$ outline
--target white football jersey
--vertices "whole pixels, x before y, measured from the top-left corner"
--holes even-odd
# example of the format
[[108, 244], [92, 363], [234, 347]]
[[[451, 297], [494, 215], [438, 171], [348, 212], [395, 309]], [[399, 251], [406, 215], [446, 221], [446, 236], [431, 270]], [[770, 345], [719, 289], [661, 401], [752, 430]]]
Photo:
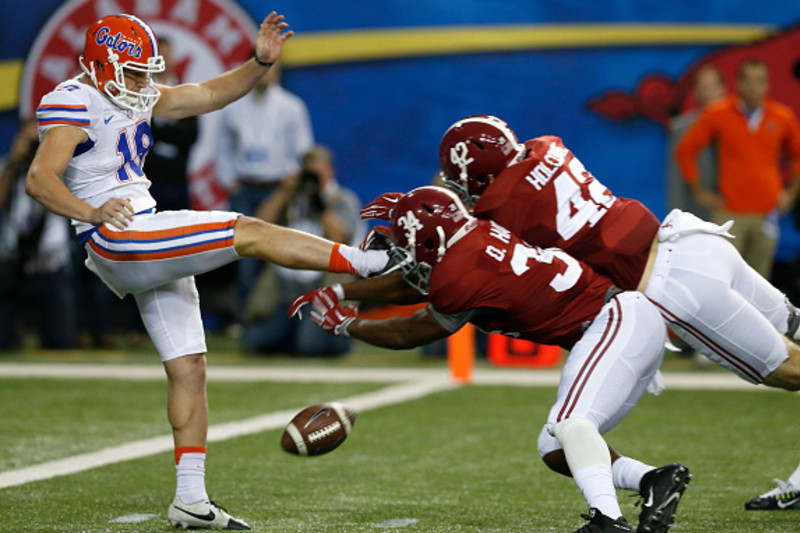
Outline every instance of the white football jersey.
[[[95, 207], [99, 207], [111, 198], [129, 198], [136, 213], [155, 207], [156, 202], [149, 192], [151, 182], [146, 178], [142, 169], [145, 157], [153, 143], [150, 121], [152, 112], [138, 113], [120, 108], [93, 86], [79, 81], [75, 78], [61, 83], [52, 91], [44, 96], [36, 112], [40, 138], [51, 128], [66, 126], [76, 127], [87, 133], [89, 139], [77, 147], [72, 158], [62, 176], [63, 181], [71, 193]], [[73, 219], [72, 223], [79, 234], [93, 226]]]

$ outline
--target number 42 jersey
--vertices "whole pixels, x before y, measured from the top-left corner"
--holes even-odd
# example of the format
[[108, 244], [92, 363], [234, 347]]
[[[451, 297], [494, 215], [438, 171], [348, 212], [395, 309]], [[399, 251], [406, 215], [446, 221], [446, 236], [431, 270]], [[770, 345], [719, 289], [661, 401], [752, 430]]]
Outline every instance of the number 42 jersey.
[[528, 153], [522, 161], [505, 169], [484, 192], [475, 204], [474, 216], [494, 220], [529, 243], [546, 248], [553, 247], [560, 248], [589, 265], [598, 273], [610, 277], [618, 287], [627, 290], [635, 290], [643, 273], [651, 245], [657, 234], [660, 223], [646, 207], [637, 201], [616, 197], [590, 173], [557, 136], [541, 136], [525, 142]]
[[[88, 140], [77, 147], [62, 176], [63, 181], [71, 193], [97, 208], [111, 198], [130, 198], [135, 213], [152, 208], [157, 204], [149, 192], [150, 181], [146, 178], [142, 169], [146, 155], [152, 145], [153, 138], [150, 126], [151, 112], [141, 113], [121, 109], [103, 95], [94, 86], [83, 83], [76, 78], [61, 83], [52, 91], [44, 96], [36, 112], [40, 137], [53, 128], [66, 126], [78, 128], [88, 135]], [[72, 220], [78, 233], [91, 228], [87, 223]]]

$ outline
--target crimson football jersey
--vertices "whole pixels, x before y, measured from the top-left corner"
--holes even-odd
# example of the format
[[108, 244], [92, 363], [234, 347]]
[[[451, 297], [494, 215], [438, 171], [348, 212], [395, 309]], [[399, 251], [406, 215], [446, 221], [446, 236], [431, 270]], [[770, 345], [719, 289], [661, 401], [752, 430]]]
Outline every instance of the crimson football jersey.
[[429, 299], [435, 310], [446, 315], [474, 309], [481, 310], [469, 321], [487, 332], [496, 332], [545, 344], [554, 344], [569, 349], [582, 336], [584, 323], [593, 320], [604, 304], [605, 297], [612, 284], [608, 278], [594, 273], [590, 268], [558, 249], [544, 249], [529, 245], [495, 222], [487, 220], [479, 220], [478, 226], [452, 245], [439, 263], [432, 268], [429, 289]]
[[505, 169], [477, 200], [474, 210], [475, 216], [494, 220], [528, 242], [543, 247], [558, 247], [591, 266], [597, 272], [609, 277], [622, 289], [635, 290], [643, 272], [651, 245], [661, 224], [646, 207], [637, 201], [616, 197], [586, 170], [583, 165], [557, 136], [541, 136], [525, 142], [528, 152], [524, 160]]

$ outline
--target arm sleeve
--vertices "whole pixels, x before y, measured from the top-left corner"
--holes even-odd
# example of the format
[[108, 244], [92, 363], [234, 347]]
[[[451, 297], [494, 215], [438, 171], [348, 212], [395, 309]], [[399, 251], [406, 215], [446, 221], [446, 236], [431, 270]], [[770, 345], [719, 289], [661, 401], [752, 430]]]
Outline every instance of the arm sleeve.
[[92, 118], [86, 101], [80, 91], [56, 90], [44, 96], [36, 112], [40, 137], [51, 128], [62, 126], [72, 126], [84, 131], [92, 141], [96, 141], [92, 128]]
[[699, 177], [699, 170], [697, 160], [698, 155], [711, 141], [715, 133], [715, 116], [707, 111], [700, 114], [700, 118], [690, 127], [678, 142], [675, 152], [675, 156], [680, 170], [685, 180], [690, 183], [696, 182]]

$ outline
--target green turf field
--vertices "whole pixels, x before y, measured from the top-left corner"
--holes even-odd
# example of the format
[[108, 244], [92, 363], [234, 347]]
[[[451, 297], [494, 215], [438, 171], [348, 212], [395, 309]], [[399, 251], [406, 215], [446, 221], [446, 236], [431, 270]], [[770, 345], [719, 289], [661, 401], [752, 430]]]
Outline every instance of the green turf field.
[[[262, 532], [374, 532], [378, 531], [483, 532], [572, 532], [583, 524], [584, 501], [571, 480], [549, 472], [537, 458], [536, 438], [555, 394], [554, 387], [472, 386], [437, 392], [422, 398], [361, 412], [350, 439], [328, 456], [297, 458], [279, 450], [280, 428], [210, 444], [206, 478], [211, 497]], [[656, 465], [679, 460], [689, 466], [695, 476], [680, 506], [674, 531], [681, 533], [708, 532], [800, 532], [800, 512], [744, 512], [744, 500], [772, 487], [772, 477], [787, 476], [798, 463], [797, 395], [780, 392], [666, 390], [659, 398], [646, 396], [629, 418], [606, 438], [619, 450]], [[91, 380], [0, 378], [0, 473], [132, 441], [168, 434], [163, 381]], [[170, 530], [164, 514], [174, 494], [174, 462], [169, 452], [0, 490], [0, 532], [146, 532]], [[239, 420], [275, 411], [361, 394], [391, 386], [386, 383], [211, 382], [209, 388], [212, 424]], [[633, 524], [639, 514], [633, 498], [620, 492], [623, 511]]]

